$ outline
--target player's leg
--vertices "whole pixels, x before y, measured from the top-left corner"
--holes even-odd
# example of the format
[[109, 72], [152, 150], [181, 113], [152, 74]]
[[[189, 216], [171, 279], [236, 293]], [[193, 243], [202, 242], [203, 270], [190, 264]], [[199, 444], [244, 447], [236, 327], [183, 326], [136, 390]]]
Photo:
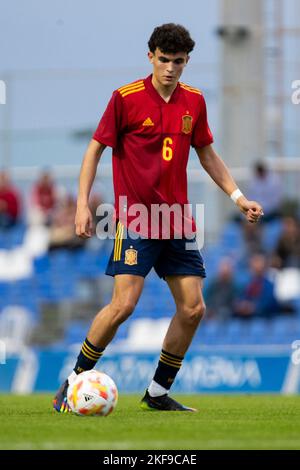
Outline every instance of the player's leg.
[[115, 276], [114, 288], [111, 302], [100, 311], [96, 316], [92, 324], [82, 348], [76, 364], [74, 370], [77, 374], [85, 370], [89, 370], [93, 368], [100, 357], [103, 353], [105, 348], [111, 341], [115, 335], [119, 326], [129, 317], [134, 310], [142, 291], [144, 283], [144, 279], [142, 276], [125, 274]]
[[[153, 379], [144, 398], [146, 402], [154, 399], [156, 404], [150, 403], [151, 407], [162, 409], [180, 410], [184, 412], [186, 408], [175, 402], [168, 396], [168, 392], [181, 366], [185, 353], [188, 348], [193, 336], [204, 313], [205, 306], [202, 294], [202, 283], [206, 275], [202, 256], [194, 240], [182, 239], [169, 240], [155, 265], [155, 269], [158, 275], [167, 281], [176, 304], [176, 313], [171, 322], [164, 341], [158, 366]], [[161, 403], [160, 408], [156, 403]]]
[[152, 381], [144, 398], [142, 404], [158, 409], [180, 411], [195, 411], [194, 409], [183, 406], [168, 396], [168, 393], [182, 364], [186, 352], [191, 342], [197, 328], [205, 312], [205, 306], [202, 291], [202, 278], [198, 276], [178, 275], [173, 276], [167, 276], [166, 279], [176, 304], [176, 312], [171, 321], [165, 337], [158, 365]]
[[202, 319], [205, 313], [205, 304], [202, 293], [203, 283], [203, 279], [198, 276], [182, 276], [168, 276], [166, 280], [168, 284], [176, 305], [176, 312], [172, 319], [163, 343], [163, 349], [170, 352], [172, 354], [183, 358]]
[[68, 385], [76, 376], [79, 373], [93, 368], [103, 353], [105, 348], [113, 338], [118, 328], [132, 313], [137, 303], [143, 288], [144, 280], [142, 276], [126, 274], [115, 275], [114, 289], [111, 303], [103, 308], [97, 315], [92, 324], [86, 339], [83, 344], [72, 374], [68, 378], [62, 385], [53, 400], [53, 406], [57, 412], [68, 412], [69, 408], [66, 400]]
[[157, 259], [162, 249], [161, 245], [156, 240], [154, 241], [147, 239], [133, 237], [120, 222], [118, 222], [114, 247], [111, 254], [105, 274], [115, 277], [115, 287], [111, 303], [107, 306], [103, 308], [95, 318], [87, 337], [84, 342], [73, 372], [64, 383], [56, 395], [53, 402], [54, 407], [57, 411], [64, 412], [68, 412], [68, 407], [66, 398], [67, 394], [68, 385], [81, 371], [92, 369], [102, 355], [105, 348], [113, 338], [119, 326], [132, 312], [138, 300], [143, 288], [144, 279]]

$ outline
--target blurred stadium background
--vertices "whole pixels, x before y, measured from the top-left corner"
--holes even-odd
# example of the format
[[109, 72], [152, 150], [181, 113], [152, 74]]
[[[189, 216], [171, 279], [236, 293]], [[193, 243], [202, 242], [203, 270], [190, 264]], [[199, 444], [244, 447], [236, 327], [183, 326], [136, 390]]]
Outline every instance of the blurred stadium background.
[[[113, 89], [150, 73], [146, 55], [148, 38], [156, 25], [171, 21], [181, 23], [189, 29], [197, 44], [182, 80], [201, 89], [206, 97], [209, 120], [215, 139], [215, 146], [248, 196], [260, 200], [265, 208], [265, 220], [257, 228], [243, 223], [231, 203], [205, 174], [192, 151], [189, 164], [190, 202], [205, 204], [205, 242], [203, 250], [208, 276], [205, 286], [207, 316], [197, 334], [174, 389], [184, 392], [265, 392], [300, 393], [300, 377], [295, 340], [300, 340], [300, 132], [300, 105], [292, 103], [293, 82], [300, 79], [300, 2], [296, 0], [191, 0], [184, 6], [179, 0], [153, 1], [147, 10], [136, 0], [128, 2], [58, 2], [7, 2], [0, 0], [0, 75], [2, 95], [0, 103], [0, 318], [0, 391], [20, 393], [55, 390], [70, 371], [93, 316], [111, 298], [112, 280], [103, 274], [113, 241], [94, 238], [83, 244], [73, 234], [77, 181], [82, 156]], [[152, 376], [163, 335], [175, 308], [166, 285], [151, 273], [136, 311], [120, 329], [100, 366], [113, 377], [121, 391], [142, 391]], [[110, 149], [106, 151], [100, 165], [92, 199], [94, 211], [100, 202], [112, 202]]]

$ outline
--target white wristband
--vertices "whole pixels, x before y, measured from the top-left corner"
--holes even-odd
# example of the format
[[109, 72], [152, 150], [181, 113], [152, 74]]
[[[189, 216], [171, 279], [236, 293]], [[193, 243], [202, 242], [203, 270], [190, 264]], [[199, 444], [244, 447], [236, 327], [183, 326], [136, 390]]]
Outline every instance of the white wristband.
[[230, 198], [234, 201], [232, 202], [237, 203], [238, 198], [244, 195], [243, 194], [240, 190], [241, 189], [237, 189], [235, 190], [231, 193]]

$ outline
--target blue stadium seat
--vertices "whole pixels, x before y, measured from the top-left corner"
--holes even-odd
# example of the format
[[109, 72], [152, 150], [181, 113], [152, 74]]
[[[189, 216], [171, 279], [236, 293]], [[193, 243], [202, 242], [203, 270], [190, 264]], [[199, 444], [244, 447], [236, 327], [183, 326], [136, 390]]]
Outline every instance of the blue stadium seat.
[[240, 224], [231, 221], [226, 223], [223, 229], [223, 233], [222, 233], [220, 241], [220, 245], [229, 250], [230, 251], [235, 250], [241, 247], [243, 243], [243, 236]]
[[44, 273], [49, 271], [50, 267], [50, 262], [49, 257], [46, 253], [46, 255], [39, 257], [35, 258], [33, 263], [34, 265], [34, 270], [36, 274]]
[[262, 241], [264, 248], [267, 252], [272, 252], [274, 249], [276, 245], [282, 230], [282, 221], [280, 220], [275, 220], [264, 224], [263, 228]]
[[26, 225], [21, 221], [15, 226], [9, 229], [5, 230], [0, 230], [0, 249], [11, 249], [22, 244], [26, 230]]
[[73, 321], [75, 322], [70, 322], [67, 327], [65, 332], [65, 336], [64, 340], [68, 346], [69, 345], [75, 343], [81, 343], [84, 341], [87, 330], [88, 332], [89, 323], [87, 322], [77, 322]]
[[197, 341], [200, 341], [201, 344], [218, 344], [219, 342], [219, 333], [221, 329], [220, 322], [219, 322], [215, 320], [207, 320], [202, 323], [201, 326], [196, 334], [197, 336]]

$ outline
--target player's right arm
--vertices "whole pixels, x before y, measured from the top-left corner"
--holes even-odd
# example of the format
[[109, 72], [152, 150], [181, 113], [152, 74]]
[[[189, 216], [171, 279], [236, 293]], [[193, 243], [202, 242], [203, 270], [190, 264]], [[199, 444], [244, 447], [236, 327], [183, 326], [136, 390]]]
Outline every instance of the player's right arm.
[[98, 141], [91, 139], [83, 159], [79, 180], [79, 191], [77, 201], [77, 208], [75, 220], [76, 234], [77, 235], [83, 238], [89, 238], [92, 236], [93, 228], [93, 218], [89, 206], [89, 196], [96, 174], [98, 164], [101, 156], [106, 146]]
[[112, 96], [93, 136], [88, 147], [84, 157], [80, 174], [79, 185], [79, 191], [77, 203], [77, 209], [75, 222], [77, 235], [83, 238], [91, 238], [93, 230], [93, 218], [88, 204], [91, 188], [95, 178], [98, 163], [103, 152], [107, 145], [116, 150], [118, 143], [118, 137], [126, 127], [127, 123], [127, 113], [124, 112], [123, 105], [123, 99], [118, 91], [114, 91]]

